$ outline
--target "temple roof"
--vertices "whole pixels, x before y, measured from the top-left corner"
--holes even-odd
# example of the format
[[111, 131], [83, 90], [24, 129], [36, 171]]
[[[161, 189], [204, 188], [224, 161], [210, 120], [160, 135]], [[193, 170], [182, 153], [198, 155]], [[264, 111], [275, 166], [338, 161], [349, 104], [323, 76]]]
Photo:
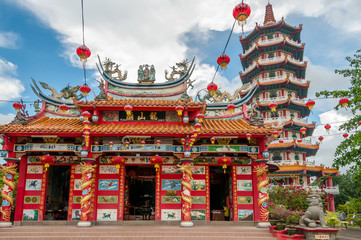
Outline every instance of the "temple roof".
[[326, 168], [323, 165], [319, 166], [309, 166], [305, 164], [301, 165], [297, 162], [296, 164], [290, 165], [278, 165], [279, 169], [278, 171], [273, 174], [275, 174], [283, 172], [302, 172], [307, 171], [314, 172], [318, 172], [326, 174], [338, 174], [338, 169]]
[[275, 20], [272, 6], [269, 2], [268, 5], [266, 6], [264, 22], [265, 27], [266, 25], [275, 24], [276, 22], [276, 20]]
[[[152, 122], [126, 121], [124, 122], [97, 124], [92, 124], [90, 127], [90, 132], [92, 136], [97, 135], [123, 135], [127, 134], [146, 135], [168, 135], [174, 136], [178, 135], [191, 134], [194, 129], [194, 126], [181, 123], [169, 122]], [[26, 135], [41, 134], [57, 134], [64, 135], [68, 134], [83, 135], [83, 123], [78, 119], [42, 117], [25, 125], [19, 125], [9, 124], [0, 126], [0, 133], [11, 133], [16, 135], [21, 134], [22, 136]], [[227, 135], [231, 136], [250, 133], [263, 135], [272, 133], [273, 129], [268, 127], [262, 127], [252, 126], [242, 119], [234, 120], [224, 120], [204, 119], [200, 133], [200, 138], [203, 135], [211, 136], [216, 135], [227, 136]]]

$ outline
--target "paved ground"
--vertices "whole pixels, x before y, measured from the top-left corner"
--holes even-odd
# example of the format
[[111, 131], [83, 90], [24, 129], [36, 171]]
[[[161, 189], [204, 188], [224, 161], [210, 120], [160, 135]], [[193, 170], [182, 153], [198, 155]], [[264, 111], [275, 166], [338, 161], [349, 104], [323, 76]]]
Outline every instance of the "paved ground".
[[361, 228], [350, 227], [346, 230], [343, 230], [338, 233], [337, 238], [339, 240], [361, 240]]

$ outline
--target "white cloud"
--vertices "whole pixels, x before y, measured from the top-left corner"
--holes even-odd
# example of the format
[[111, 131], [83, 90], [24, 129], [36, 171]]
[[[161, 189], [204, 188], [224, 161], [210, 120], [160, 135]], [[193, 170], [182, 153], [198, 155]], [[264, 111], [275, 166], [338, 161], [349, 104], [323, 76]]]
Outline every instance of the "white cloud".
[[3, 100], [11, 100], [19, 98], [21, 94], [25, 89], [22, 83], [19, 79], [16, 78], [16, 74], [17, 66], [14, 64], [4, 59], [0, 58], [0, 85], [3, 90], [0, 99]]
[[0, 112], [0, 125], [3, 124], [7, 124], [11, 122], [15, 117], [15, 114], [10, 113], [6, 115], [7, 114], [1, 114]]
[[[345, 110], [338, 111], [333, 110], [326, 112], [319, 115], [321, 123], [321, 125], [317, 126], [314, 132], [314, 139], [318, 139], [319, 135], [324, 137], [324, 139], [320, 145], [319, 150], [316, 156], [308, 158], [311, 160], [316, 160], [316, 164], [318, 165], [322, 164], [328, 167], [331, 167], [334, 157], [335, 151], [337, 147], [344, 139], [342, 135], [344, 133], [339, 131], [339, 126], [345, 122], [351, 119], [351, 114]], [[331, 124], [331, 128], [328, 133], [324, 127], [325, 124]], [[341, 169], [342, 172], [346, 169]]]
[[19, 47], [19, 35], [13, 32], [0, 32], [0, 47], [6, 48], [15, 49]]

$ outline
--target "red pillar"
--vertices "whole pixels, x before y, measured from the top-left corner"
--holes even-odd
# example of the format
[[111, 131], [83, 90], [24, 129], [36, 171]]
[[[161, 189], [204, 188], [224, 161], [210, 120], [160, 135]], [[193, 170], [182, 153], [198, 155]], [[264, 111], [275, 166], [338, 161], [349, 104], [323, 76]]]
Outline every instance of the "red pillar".
[[90, 227], [91, 225], [89, 214], [91, 210], [91, 199], [93, 198], [93, 194], [94, 190], [92, 187], [92, 185], [94, 181], [93, 175], [95, 171], [95, 167], [97, 167], [93, 165], [94, 160], [96, 159], [87, 158], [83, 158], [81, 163], [80, 163], [82, 174], [82, 183], [81, 187], [82, 191], [81, 206], [81, 221], [77, 223], [79, 227]]
[[181, 213], [182, 219], [181, 226], [184, 227], [191, 227], [193, 226], [193, 222], [191, 220], [191, 214], [192, 200], [191, 196], [192, 188], [191, 184], [192, 176], [193, 161], [190, 159], [181, 159], [182, 165], [178, 165], [182, 174], [181, 185], [182, 183], [182, 197], [181, 195], [182, 203], [182, 208]]
[[22, 221], [23, 215], [23, 206], [24, 196], [26, 177], [27, 160], [26, 156], [23, 156], [21, 159], [20, 163], [19, 172], [18, 184], [17, 189], [16, 206], [15, 210], [14, 221]]
[[5, 172], [4, 173], [3, 180], [4, 185], [2, 190], [1, 193], [2, 199], [2, 203], [0, 211], [1, 212], [0, 223], [0, 227], [9, 227], [13, 225], [10, 221], [11, 211], [14, 201], [12, 195], [13, 191], [15, 190], [16, 186], [14, 182], [14, 178], [17, 172], [16, 170], [19, 159], [15, 158], [5, 158], [3, 159], [7, 162], [5, 166], [1, 166], [1, 171]]
[[119, 172], [120, 172], [119, 189], [119, 210], [118, 221], [123, 221], [124, 219], [124, 198], [125, 180], [125, 166], [123, 163], [120, 167]]
[[[332, 195], [332, 198], [330, 202], [330, 207], [332, 212], [335, 212], [335, 207], [334, 198]], [[331, 176], [329, 176], [328, 179], [328, 185], [329, 187], [333, 187], [333, 180]]]

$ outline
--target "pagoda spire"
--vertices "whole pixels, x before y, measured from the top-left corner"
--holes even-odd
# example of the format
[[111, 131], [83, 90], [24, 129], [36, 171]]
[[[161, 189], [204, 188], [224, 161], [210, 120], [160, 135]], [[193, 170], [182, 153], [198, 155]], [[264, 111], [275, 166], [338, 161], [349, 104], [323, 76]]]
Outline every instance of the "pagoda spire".
[[268, 1], [268, 6], [267, 4], [266, 9], [264, 21], [264, 26], [271, 25], [276, 23], [276, 21], [274, 17], [273, 9], [271, 4]]

